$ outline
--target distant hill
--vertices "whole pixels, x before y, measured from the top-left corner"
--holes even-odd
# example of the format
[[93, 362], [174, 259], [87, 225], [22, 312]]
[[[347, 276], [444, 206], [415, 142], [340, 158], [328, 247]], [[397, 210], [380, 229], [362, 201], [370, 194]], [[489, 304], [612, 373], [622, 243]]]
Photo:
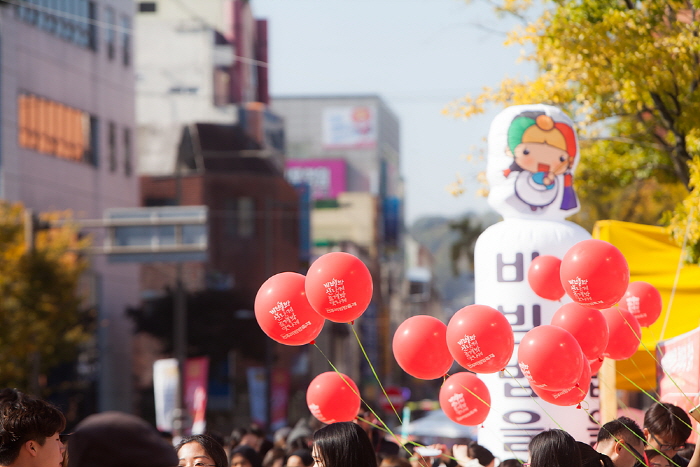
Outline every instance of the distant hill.
[[433, 270], [435, 286], [440, 294], [445, 314], [444, 319], [446, 323], [453, 313], [463, 307], [474, 303], [474, 275], [467, 264], [460, 265], [460, 272], [458, 276], [453, 275], [451, 260], [451, 248], [459, 239], [459, 232], [450, 228], [450, 223], [463, 219], [467, 217], [485, 228], [499, 221], [500, 217], [494, 213], [477, 214], [471, 213], [465, 213], [464, 215], [452, 218], [441, 216], [428, 216], [417, 219], [408, 229], [409, 235], [419, 243], [429, 250], [434, 257], [435, 265]]

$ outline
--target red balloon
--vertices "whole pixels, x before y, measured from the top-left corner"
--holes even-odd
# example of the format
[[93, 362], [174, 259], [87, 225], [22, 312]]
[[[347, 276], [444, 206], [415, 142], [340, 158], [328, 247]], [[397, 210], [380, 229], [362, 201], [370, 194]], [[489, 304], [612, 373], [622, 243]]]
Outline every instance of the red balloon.
[[425, 315], [418, 315], [409, 318], [400, 325], [394, 335], [392, 345], [394, 357], [401, 368], [410, 375], [420, 379], [430, 380], [442, 377], [447, 373], [453, 362], [453, 358], [448, 349], [446, 342], [446, 336], [447, 326], [437, 318]]
[[555, 405], [562, 406], [570, 406], [579, 404], [586, 396], [590, 387], [591, 379], [591, 370], [587, 361], [584, 361], [583, 369], [577, 384], [570, 388], [558, 391], [552, 391], [542, 388], [532, 387], [533, 391], [544, 400]]
[[490, 394], [486, 384], [475, 375], [467, 372], [460, 372], [454, 374], [447, 379], [440, 388], [439, 397], [439, 402], [442, 409], [449, 418], [457, 423], [469, 426], [478, 425], [484, 422], [490, 410], [491, 402]]
[[581, 349], [587, 359], [594, 359], [600, 356], [606, 348], [608, 343], [609, 333], [607, 322], [602, 314], [599, 310], [591, 308], [587, 308], [572, 302], [562, 306], [554, 313], [551, 324], [560, 327], [570, 332], [576, 339], [581, 347]]
[[456, 361], [465, 368], [476, 373], [493, 373], [504, 369], [511, 358], [514, 348], [514, 336], [512, 328], [505, 316], [497, 310], [491, 307], [483, 305], [469, 305], [456, 312], [448, 323], [446, 336], [448, 349]]
[[532, 290], [539, 296], [546, 299], [556, 301], [561, 299], [566, 294], [561, 283], [560, 272], [561, 260], [555, 256], [547, 255], [541, 255], [533, 259], [529, 267], [527, 276], [528, 282]]
[[591, 372], [591, 376], [595, 376], [601, 368], [604, 361], [604, 359], [601, 355], [601, 357], [593, 359], [588, 360], [590, 367]]
[[303, 275], [291, 272], [283, 272], [273, 276], [263, 283], [257, 293], [254, 306], [256, 319], [263, 331], [272, 339], [282, 344], [291, 345], [301, 345], [309, 343], [315, 339], [321, 331], [325, 321], [323, 317], [316, 313], [307, 300], [305, 290], [305, 279]]
[[632, 313], [638, 321], [641, 327], [646, 327], [651, 326], [659, 317], [662, 311], [662, 299], [658, 290], [652, 285], [643, 281], [636, 281], [630, 283], [625, 294], [619, 303], [619, 307], [626, 309]]
[[641, 328], [637, 320], [632, 313], [619, 307], [615, 307], [601, 310], [607, 322], [610, 333], [609, 342], [602, 356], [616, 360], [624, 360], [631, 357], [637, 350], [640, 344], [641, 336]]
[[571, 333], [559, 327], [550, 325], [540, 325], [530, 330], [523, 336], [518, 349], [518, 363], [521, 370], [532, 386], [556, 391], [573, 387], [579, 379], [585, 358], [577, 341]]
[[358, 258], [350, 254], [342, 252], [331, 252], [323, 255], [313, 262], [306, 276], [306, 291], [309, 301], [314, 309], [323, 317], [333, 322], [350, 322], [363, 314], [372, 299], [373, 287], [371, 274], [365, 264]]
[[627, 289], [629, 282], [629, 268], [627, 262], [621, 252], [613, 245], [604, 241], [591, 239], [579, 242], [569, 249], [563, 258], [560, 271], [561, 282], [567, 294], [576, 302], [583, 306], [598, 309], [606, 308], [614, 305], [621, 299]]
[[341, 373], [330, 371], [318, 375], [310, 382], [306, 395], [307, 405], [312, 415], [323, 423], [327, 424], [341, 422], [353, 421], [357, 416], [361, 403], [360, 393], [356, 384], [351, 378]]

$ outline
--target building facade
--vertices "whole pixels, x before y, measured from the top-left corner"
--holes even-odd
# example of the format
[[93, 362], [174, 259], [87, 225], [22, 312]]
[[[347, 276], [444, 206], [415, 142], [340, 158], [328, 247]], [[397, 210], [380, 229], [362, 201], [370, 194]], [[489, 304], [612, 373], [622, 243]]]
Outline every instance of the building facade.
[[[403, 275], [402, 220], [403, 185], [400, 173], [400, 127], [398, 119], [382, 99], [375, 95], [350, 95], [346, 96], [272, 96], [271, 109], [284, 118], [287, 161], [287, 178], [294, 183], [309, 183], [314, 204], [311, 216], [312, 242], [314, 246], [312, 259], [330, 251], [347, 251], [361, 258], [369, 268], [374, 280], [373, 301], [358, 322], [361, 340], [373, 365], [391, 381], [394, 364], [391, 346], [393, 331], [390, 317], [401, 309], [404, 301]], [[361, 354], [346, 351], [356, 348], [353, 335], [345, 335], [334, 325], [335, 334], [329, 336], [327, 345], [333, 348], [331, 360], [371, 391], [377, 386], [372, 370]], [[323, 368], [328, 362], [318, 361], [318, 369]]]
[[[132, 30], [134, 3], [130, 0], [67, 0], [63, 2], [28, 1], [0, 3], [0, 113], [3, 123], [0, 129], [0, 195], [3, 199], [21, 202], [35, 211], [71, 210], [76, 219], [100, 219], [107, 208], [137, 206], [139, 202], [136, 172], [133, 46]], [[96, 255], [91, 258], [90, 290], [99, 318], [97, 363], [83, 377], [95, 381], [98, 395], [95, 410], [131, 410], [130, 324], [125, 314], [126, 307], [138, 303], [137, 266], [128, 264], [110, 264], [104, 256]], [[94, 231], [95, 243], [100, 244], [101, 231]]]

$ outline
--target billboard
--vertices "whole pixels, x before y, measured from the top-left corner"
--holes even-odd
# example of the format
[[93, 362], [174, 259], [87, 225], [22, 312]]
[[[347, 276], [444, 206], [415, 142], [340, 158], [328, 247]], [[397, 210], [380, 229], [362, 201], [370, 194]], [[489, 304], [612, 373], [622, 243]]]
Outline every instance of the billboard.
[[329, 107], [324, 109], [322, 120], [322, 144], [324, 149], [367, 149], [376, 147], [378, 125], [376, 109], [372, 106], [344, 106], [342, 107]]
[[347, 191], [347, 165], [344, 159], [303, 159], [301, 160], [288, 160], [286, 163], [286, 170], [287, 180], [293, 184], [300, 184], [304, 183], [309, 185], [311, 189], [311, 200], [330, 199], [336, 199], [339, 193]]

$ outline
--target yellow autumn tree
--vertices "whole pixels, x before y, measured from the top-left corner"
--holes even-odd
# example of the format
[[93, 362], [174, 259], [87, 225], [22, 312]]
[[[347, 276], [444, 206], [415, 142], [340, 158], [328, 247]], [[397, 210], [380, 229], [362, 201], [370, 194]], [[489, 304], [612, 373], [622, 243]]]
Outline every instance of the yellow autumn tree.
[[80, 253], [86, 242], [78, 239], [76, 227], [58, 221], [68, 218], [68, 213], [55, 213], [42, 215], [42, 219], [50, 225], [61, 226], [36, 230], [33, 241], [28, 241], [24, 206], [0, 201], [0, 387], [15, 387], [29, 391], [55, 365], [74, 359], [79, 345], [87, 339], [85, 314], [82, 310], [78, 287], [81, 274], [85, 268], [85, 261]]
[[[663, 212], [672, 208], [687, 195], [691, 186], [690, 163], [700, 152], [700, 27], [699, 0], [545, 0], [543, 14], [509, 34], [507, 43], [522, 45], [533, 52], [525, 58], [534, 61], [539, 71], [537, 78], [525, 80], [509, 78], [475, 96], [467, 96], [454, 102], [446, 109], [446, 113], [465, 118], [483, 112], [490, 106], [544, 103], [560, 107], [575, 120], [581, 143], [581, 163], [576, 175], [576, 188], [582, 199], [581, 223], [589, 226], [598, 219], [609, 218], [654, 224], [660, 222]], [[526, 0], [503, 0], [495, 5], [498, 12], [508, 12], [524, 19], [531, 2]]]

